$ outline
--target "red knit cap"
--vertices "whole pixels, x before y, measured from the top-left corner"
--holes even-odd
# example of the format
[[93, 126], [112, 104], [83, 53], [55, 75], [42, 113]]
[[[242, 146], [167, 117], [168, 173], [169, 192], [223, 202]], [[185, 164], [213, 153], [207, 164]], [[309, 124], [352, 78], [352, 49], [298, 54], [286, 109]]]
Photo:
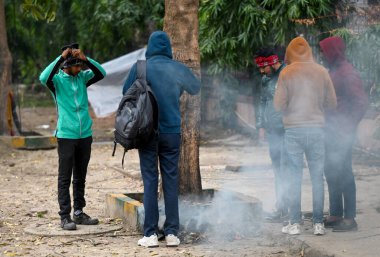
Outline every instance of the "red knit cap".
[[262, 67], [269, 66], [273, 65], [279, 62], [279, 59], [277, 55], [271, 55], [273, 56], [265, 57], [260, 57], [255, 58], [255, 61], [258, 67]]

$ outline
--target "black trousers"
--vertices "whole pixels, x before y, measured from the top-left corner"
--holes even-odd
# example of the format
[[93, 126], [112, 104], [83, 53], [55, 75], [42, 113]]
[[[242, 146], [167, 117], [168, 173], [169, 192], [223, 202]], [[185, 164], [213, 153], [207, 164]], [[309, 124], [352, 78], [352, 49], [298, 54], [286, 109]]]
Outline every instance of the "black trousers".
[[352, 150], [356, 136], [356, 132], [348, 133], [338, 133], [336, 130], [326, 129], [326, 144], [325, 175], [329, 193], [329, 210], [331, 216], [343, 217], [348, 219], [352, 219], [356, 217], [356, 185], [352, 165]]
[[82, 210], [86, 204], [84, 196], [85, 194], [85, 184], [88, 164], [90, 159], [91, 152], [92, 136], [81, 139], [70, 139], [58, 138], [58, 151], [59, 163], [58, 186], [58, 200], [60, 209], [59, 214], [62, 219], [70, 216], [71, 210], [70, 188], [71, 178], [73, 175], [73, 188], [74, 210]]

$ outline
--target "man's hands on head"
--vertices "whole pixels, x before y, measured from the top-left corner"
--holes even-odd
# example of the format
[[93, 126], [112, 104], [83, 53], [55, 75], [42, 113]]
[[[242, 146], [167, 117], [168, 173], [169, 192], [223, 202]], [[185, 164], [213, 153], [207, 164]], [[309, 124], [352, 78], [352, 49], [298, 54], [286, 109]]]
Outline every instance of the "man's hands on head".
[[62, 57], [65, 59], [67, 59], [67, 58], [70, 54], [74, 57], [79, 59], [83, 61], [87, 61], [87, 59], [83, 52], [79, 49], [66, 48], [62, 53]]
[[83, 61], [87, 61], [87, 59], [83, 52], [79, 49], [72, 49], [71, 52], [74, 57], [82, 60]]
[[65, 59], [67, 59], [68, 55], [71, 53], [71, 48], [66, 48], [62, 53], [62, 57]]

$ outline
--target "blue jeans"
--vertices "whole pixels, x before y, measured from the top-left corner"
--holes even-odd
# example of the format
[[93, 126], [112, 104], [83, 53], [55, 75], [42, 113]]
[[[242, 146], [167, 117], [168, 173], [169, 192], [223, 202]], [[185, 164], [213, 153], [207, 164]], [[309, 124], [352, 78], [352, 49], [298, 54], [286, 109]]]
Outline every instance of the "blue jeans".
[[347, 134], [338, 133], [334, 130], [326, 129], [326, 145], [325, 174], [329, 192], [329, 210], [331, 216], [343, 217], [349, 219], [355, 218], [356, 214], [356, 186], [352, 168], [352, 149], [355, 137], [355, 133]]
[[178, 192], [178, 164], [179, 158], [181, 137], [180, 134], [161, 134], [155, 138], [147, 145], [139, 150], [140, 164], [144, 187], [144, 193], [143, 202], [145, 211], [144, 230], [144, 236], [150, 236], [158, 231], [159, 210], [158, 207], [158, 180], [159, 176], [158, 171], [158, 160], [160, 165], [160, 170], [162, 178], [166, 219], [164, 225], [164, 235], [172, 234], [177, 235], [179, 228]]
[[276, 204], [276, 209], [284, 215], [288, 213], [288, 199], [287, 201], [288, 194], [287, 192], [288, 188], [287, 184], [286, 167], [285, 161], [282, 157], [283, 152], [283, 148], [284, 130], [279, 130], [275, 131], [267, 130], [267, 138], [269, 146], [269, 152], [272, 163], [273, 168], [275, 177], [275, 182]]
[[292, 224], [301, 222], [301, 192], [303, 169], [303, 156], [305, 154], [309, 169], [312, 184], [313, 204], [313, 223], [323, 223], [324, 193], [324, 182], [323, 177], [325, 153], [324, 142], [324, 130], [320, 128], [307, 127], [309, 128], [292, 128], [286, 129], [284, 140], [284, 154], [287, 161], [289, 177], [289, 185], [290, 223]]

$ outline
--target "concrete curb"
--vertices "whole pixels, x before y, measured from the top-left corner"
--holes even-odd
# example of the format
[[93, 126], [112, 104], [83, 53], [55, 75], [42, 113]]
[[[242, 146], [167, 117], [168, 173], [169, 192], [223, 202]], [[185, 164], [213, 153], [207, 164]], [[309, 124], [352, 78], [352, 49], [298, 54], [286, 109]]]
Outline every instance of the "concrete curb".
[[298, 236], [292, 236], [280, 233], [279, 234], [278, 227], [273, 224], [275, 223], [266, 223], [267, 225], [263, 232], [265, 234], [271, 238], [275, 241], [288, 248], [292, 254], [301, 256], [302, 257], [334, 257], [336, 254], [329, 253], [326, 249], [322, 249], [318, 247], [314, 247], [314, 246], [307, 243], [307, 240], [299, 238]]
[[51, 149], [56, 147], [57, 145], [57, 138], [52, 136], [26, 136], [28, 137], [20, 136], [13, 136], [15, 137], [7, 136], [0, 136], [0, 141], [1, 141], [7, 144], [13, 148], [18, 149], [36, 150], [41, 149]]
[[144, 212], [142, 201], [139, 201], [143, 194], [111, 194], [106, 194], [106, 199], [105, 214], [111, 218], [122, 218], [125, 229], [130, 229], [136, 231], [142, 231]]
[[[249, 214], [244, 215], [244, 219], [248, 221], [256, 222], [262, 217], [262, 204], [258, 199], [235, 192], [231, 192], [226, 190], [220, 191], [212, 189], [204, 189], [201, 194], [200, 198], [194, 197], [196, 198], [190, 197], [196, 201], [203, 201], [200, 199], [205, 199], [204, 204], [197, 203], [193, 205], [189, 204], [189, 199], [183, 197], [184, 204], [180, 204], [179, 208], [188, 214], [181, 216], [184, 218], [182, 226], [187, 231], [192, 231], [195, 220], [194, 215], [199, 214], [199, 208], [207, 209], [211, 208], [210, 199], [218, 196], [220, 202], [220, 195], [228, 195], [226, 204], [226, 208], [239, 209], [243, 208], [249, 210]], [[128, 230], [138, 231], [143, 232], [143, 226], [145, 213], [143, 205], [143, 193], [129, 193], [119, 194], [111, 193], [106, 195], [105, 214], [111, 218], [119, 218], [123, 219], [124, 227]], [[199, 228], [210, 224], [199, 224], [195, 227]]]
[[296, 238], [290, 237], [292, 236], [287, 236], [287, 238], [286, 239], [290, 247], [291, 248], [299, 251], [300, 256], [311, 257], [334, 257], [334, 254], [330, 254], [324, 251], [317, 249], [313, 248], [303, 240]]
[[303, 240], [291, 237], [292, 236], [287, 236], [286, 240], [287, 240], [292, 249], [298, 249], [300, 256], [311, 257], [332, 257], [336, 256], [334, 254], [330, 254], [325, 251], [313, 248]]

